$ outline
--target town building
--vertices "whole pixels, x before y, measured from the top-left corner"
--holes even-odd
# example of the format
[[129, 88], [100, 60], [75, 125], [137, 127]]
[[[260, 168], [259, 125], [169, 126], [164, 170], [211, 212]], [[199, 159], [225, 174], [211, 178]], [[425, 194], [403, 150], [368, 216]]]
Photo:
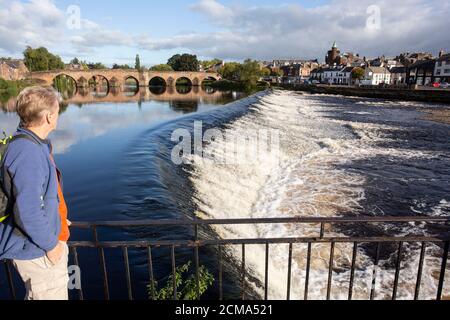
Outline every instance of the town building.
[[28, 68], [24, 64], [23, 60], [15, 59], [8, 59], [0, 58], [0, 78], [2, 78], [6, 80], [20, 80], [25, 78], [29, 72]]
[[434, 82], [436, 67], [436, 59], [426, 59], [424, 60], [420, 60], [411, 65], [407, 68], [406, 83], [410, 85], [426, 86], [430, 85]]
[[371, 85], [390, 84], [391, 82], [391, 75], [390, 71], [386, 68], [384, 67], [380, 67], [368, 66], [365, 68], [365, 72], [363, 80], [362, 79], [360, 83], [364, 85]]
[[352, 67], [343, 67], [339, 66], [337, 67], [331, 67], [323, 69], [323, 74], [321, 82], [323, 83], [337, 85], [351, 85], [352, 83], [352, 72], [354, 68]]
[[406, 84], [407, 68], [403, 66], [400, 66], [396, 67], [389, 68], [391, 75], [391, 84], [397, 85], [402, 84]]
[[449, 83], [450, 83], [450, 52], [449, 54], [445, 54], [441, 51], [440, 55], [435, 64], [435, 69], [434, 74], [435, 78], [435, 82], [444, 83], [444, 82]]
[[340, 50], [337, 46], [336, 42], [334, 42], [332, 48], [328, 51], [326, 56], [325, 59], [325, 63], [330, 66], [350, 66], [354, 64], [356, 64], [355, 66], [364, 62], [362, 60], [359, 56], [349, 52], [341, 54]]
[[293, 64], [288, 64], [280, 66], [279, 68], [283, 73], [283, 83], [300, 83], [304, 81], [309, 79], [311, 75], [311, 71], [312, 71], [319, 66], [318, 60], [301, 60], [297, 63]]

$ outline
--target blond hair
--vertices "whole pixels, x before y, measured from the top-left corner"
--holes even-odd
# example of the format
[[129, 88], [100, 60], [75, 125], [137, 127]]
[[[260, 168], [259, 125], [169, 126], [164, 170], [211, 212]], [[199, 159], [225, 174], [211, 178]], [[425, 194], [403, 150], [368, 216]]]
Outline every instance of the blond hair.
[[37, 86], [24, 89], [17, 98], [16, 107], [16, 111], [20, 118], [21, 122], [21, 126], [25, 127], [38, 126], [42, 124], [44, 120], [43, 118], [46, 112], [54, 112], [56, 103], [60, 104], [62, 101], [61, 95], [52, 87], [42, 87]]

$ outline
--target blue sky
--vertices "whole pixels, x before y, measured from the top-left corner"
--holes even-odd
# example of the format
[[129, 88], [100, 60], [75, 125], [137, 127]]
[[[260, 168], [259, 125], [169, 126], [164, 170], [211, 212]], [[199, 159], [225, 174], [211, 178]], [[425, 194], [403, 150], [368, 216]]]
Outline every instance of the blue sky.
[[[219, 58], [227, 60], [297, 58], [316, 58], [322, 61], [333, 40], [337, 41], [342, 51], [350, 51], [365, 56], [394, 55], [407, 51], [430, 51], [434, 53], [441, 49], [450, 50], [450, 33], [443, 31], [448, 29], [447, 20], [450, 15], [450, 1], [432, 0], [403, 0], [394, 4], [386, 0], [283, 0], [279, 1], [259, 0], [189, 0], [153, 1], [131, 0], [126, 1], [86, 0], [0, 0], [0, 56], [20, 57], [26, 45], [47, 47], [67, 61], [75, 56], [90, 61], [101, 61], [110, 65], [114, 63], [133, 63], [136, 53], [140, 54], [142, 63], [148, 66], [166, 62], [171, 55], [181, 52], [195, 53], [202, 58]], [[67, 27], [68, 15], [66, 11], [68, 6], [78, 5], [81, 15], [81, 29], [71, 30]]]

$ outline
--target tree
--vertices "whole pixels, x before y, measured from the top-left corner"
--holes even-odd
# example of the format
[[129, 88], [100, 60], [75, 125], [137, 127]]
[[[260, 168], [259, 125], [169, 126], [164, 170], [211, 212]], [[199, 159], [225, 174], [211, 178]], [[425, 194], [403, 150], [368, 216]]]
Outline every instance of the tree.
[[365, 74], [365, 70], [363, 68], [357, 67], [358, 68], [353, 69], [351, 75], [352, 75], [352, 79], [357, 80], [361, 80], [364, 76]]
[[231, 62], [229, 63], [225, 63], [225, 65], [220, 69], [219, 70], [219, 74], [225, 79], [232, 81], [236, 81], [240, 80], [240, 78], [242, 66], [240, 63], [235, 62]]
[[265, 67], [261, 69], [261, 76], [264, 77], [268, 77], [270, 76], [272, 72], [271, 69], [270, 69], [266, 67]]
[[272, 68], [271, 71], [271, 76], [281, 77], [284, 76], [284, 72], [279, 68]]
[[132, 69], [131, 66], [127, 65], [128, 64], [123, 65], [113, 64], [112, 69], [122, 69], [127, 70]]
[[141, 68], [141, 66], [139, 54], [136, 55], [135, 64], [135, 68], [136, 70], [140, 70]]
[[166, 64], [160, 64], [158, 65], [152, 66], [150, 69], [150, 71], [157, 71], [161, 72], [168, 71], [174, 71], [173, 69], [170, 65]]
[[104, 64], [97, 62], [99, 63], [87, 63], [87, 65], [90, 70], [107, 69], [107, 68]]
[[173, 70], [178, 71], [198, 71], [199, 69], [199, 62], [196, 55], [187, 54], [179, 55], [181, 54], [176, 54], [169, 59], [167, 64], [172, 67]]
[[42, 47], [36, 49], [30, 48], [32, 47], [27, 47], [23, 53], [24, 57], [24, 62], [28, 69], [33, 72], [36, 71], [42, 71], [57, 70], [64, 69], [65, 65], [59, 56], [50, 53], [46, 48]]
[[80, 65], [81, 63], [77, 57], [76, 57], [70, 61], [70, 64], [76, 65]]
[[240, 81], [245, 82], [247, 85], [252, 86], [256, 86], [256, 85], [259, 80], [261, 76], [261, 69], [259, 63], [250, 59], [247, 59], [242, 66], [242, 69], [240, 77]]

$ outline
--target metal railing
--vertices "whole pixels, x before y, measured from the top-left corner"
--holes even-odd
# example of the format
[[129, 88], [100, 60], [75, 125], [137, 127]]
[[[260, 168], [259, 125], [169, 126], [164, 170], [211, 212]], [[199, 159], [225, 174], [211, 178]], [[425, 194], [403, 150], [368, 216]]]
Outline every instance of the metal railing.
[[[155, 220], [104, 222], [76, 222], [72, 224], [72, 228], [79, 229], [86, 229], [92, 231], [93, 241], [74, 241], [69, 243], [70, 251], [75, 265], [79, 266], [78, 249], [83, 248], [97, 248], [100, 261], [100, 267], [103, 283], [103, 291], [105, 300], [110, 300], [110, 292], [105, 257], [105, 249], [121, 249], [123, 254], [128, 298], [133, 301], [132, 279], [130, 271], [129, 249], [146, 249], [149, 284], [150, 282], [152, 298], [154, 298], [154, 260], [152, 256], [152, 249], [163, 247], [170, 249], [171, 270], [173, 281], [173, 299], [177, 300], [176, 265], [176, 248], [194, 248], [196, 291], [200, 297], [200, 289], [199, 268], [200, 270], [199, 248], [215, 247], [218, 252], [218, 299], [223, 300], [223, 283], [224, 247], [235, 245], [241, 246], [240, 284], [241, 298], [246, 300], [246, 289], [248, 272], [246, 266], [246, 246], [253, 245], [265, 245], [265, 260], [264, 299], [268, 300], [269, 284], [269, 254], [271, 245], [284, 244], [289, 246], [287, 266], [287, 288], [286, 299], [291, 300], [293, 253], [293, 244], [307, 244], [306, 269], [304, 295], [304, 299], [308, 300], [310, 281], [312, 250], [313, 244], [330, 244], [330, 252], [326, 291], [327, 300], [331, 299], [331, 293], [336, 244], [346, 243], [353, 245], [348, 293], [348, 300], [354, 299], [354, 285], [356, 264], [359, 246], [363, 244], [373, 244], [376, 248], [374, 267], [378, 267], [380, 260], [380, 249], [383, 244], [396, 244], [395, 280], [392, 289], [392, 301], [397, 299], [400, 272], [404, 247], [405, 243], [418, 243], [420, 247], [420, 255], [414, 294], [414, 300], [419, 299], [426, 255], [426, 248], [431, 244], [436, 244], [443, 248], [442, 261], [436, 295], [437, 300], [442, 300], [447, 265], [450, 240], [450, 217], [358, 217], [336, 218], [310, 218], [295, 217], [291, 218], [239, 219], [205, 220]], [[199, 239], [199, 228], [215, 226], [246, 225], [254, 225], [277, 224], [300, 224], [317, 226], [317, 235], [310, 237], [250, 238], [244, 239]], [[438, 236], [411, 235], [403, 236], [327, 236], [327, 226], [349, 226], [361, 223], [365, 225], [422, 223], [444, 226], [444, 232], [439, 232]], [[155, 228], [180, 226], [191, 228], [195, 237], [183, 240], [125, 241], [99, 241], [98, 228], [134, 228], [151, 227]], [[11, 262], [4, 262], [11, 298], [16, 300], [16, 292], [13, 281]], [[375, 299], [376, 272], [374, 271], [370, 296], [370, 300]], [[78, 295], [80, 300], [84, 299], [83, 289], [79, 288]]]

